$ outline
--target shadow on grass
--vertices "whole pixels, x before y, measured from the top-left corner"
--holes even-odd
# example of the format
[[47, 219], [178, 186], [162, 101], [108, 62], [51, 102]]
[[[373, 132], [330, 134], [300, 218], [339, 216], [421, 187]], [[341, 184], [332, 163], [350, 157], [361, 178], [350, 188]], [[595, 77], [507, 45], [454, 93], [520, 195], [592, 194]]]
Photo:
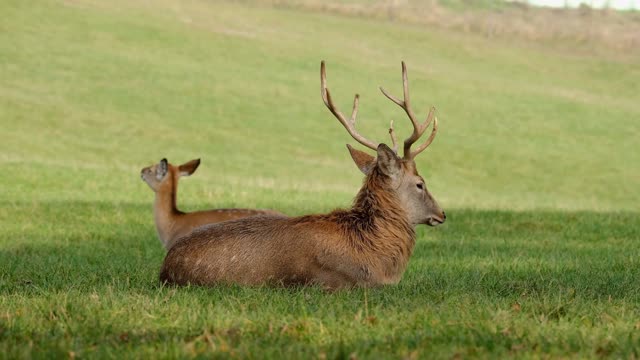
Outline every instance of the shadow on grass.
[[[640, 213], [611, 213], [543, 211], [517, 212], [452, 209], [446, 225], [436, 228], [419, 227], [417, 245], [403, 280], [399, 285], [376, 290], [390, 304], [402, 304], [408, 295], [415, 295], [436, 302], [453, 295], [480, 295], [508, 297], [571, 289], [589, 297], [640, 298], [640, 247], [636, 244], [640, 234]], [[0, 294], [36, 294], [72, 290], [90, 292], [97, 288], [110, 287], [132, 292], [147, 292], [158, 290], [157, 274], [165, 253], [156, 236], [149, 204], [64, 202], [38, 204], [13, 204], [14, 223], [0, 230], [2, 248], [0, 252]]]
[[[574, 334], [560, 341], [563, 353], [593, 354], [603, 348], [615, 357], [626, 357], [639, 335], [628, 335], [634, 320], [640, 301], [640, 213], [613, 213], [540, 211], [520, 212], [449, 209], [447, 224], [438, 228], [419, 227], [417, 245], [401, 284], [377, 289], [357, 289], [327, 294], [316, 288], [292, 289], [225, 287], [161, 287], [156, 278], [165, 253], [157, 239], [149, 204], [69, 203], [9, 204], [14, 220], [0, 227], [0, 298], [10, 310], [0, 315], [0, 349], [7, 346], [9, 358], [44, 352], [67, 357], [70, 348], [78, 355], [109, 356], [120, 353], [142, 358], [157, 353], [226, 358], [230, 356], [274, 358], [348, 358], [352, 352], [361, 357], [420, 357], [438, 354], [453, 356], [452, 348], [462, 349], [461, 355], [495, 354], [514, 355], [514, 350], [537, 354], [554, 350], [557, 326]], [[591, 341], [614, 321], [623, 324], [602, 333], [602, 344]], [[592, 325], [584, 337], [577, 329], [586, 322]], [[526, 332], [505, 331], [506, 326], [525, 328]], [[621, 340], [612, 345], [606, 341], [605, 335]], [[521, 304], [522, 309], [514, 312], [512, 304]]]

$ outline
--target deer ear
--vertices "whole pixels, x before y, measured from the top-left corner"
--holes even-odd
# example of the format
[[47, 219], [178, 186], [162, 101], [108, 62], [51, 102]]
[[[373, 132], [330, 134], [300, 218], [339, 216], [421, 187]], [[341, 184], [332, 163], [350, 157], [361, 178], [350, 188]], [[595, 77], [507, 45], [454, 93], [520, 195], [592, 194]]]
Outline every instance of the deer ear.
[[362, 151], [358, 150], [347, 144], [347, 147], [353, 160], [358, 168], [366, 175], [372, 170], [376, 162], [374, 157]]
[[386, 175], [391, 176], [395, 176], [400, 172], [401, 166], [401, 161], [392, 149], [385, 144], [381, 143], [377, 149], [377, 165], [382, 172]]
[[178, 167], [180, 176], [188, 176], [194, 173], [200, 164], [200, 159], [195, 159], [183, 164]]
[[168, 162], [166, 158], [163, 158], [160, 162], [158, 166], [158, 168], [156, 172], [156, 176], [157, 180], [160, 180], [164, 178], [168, 171]]

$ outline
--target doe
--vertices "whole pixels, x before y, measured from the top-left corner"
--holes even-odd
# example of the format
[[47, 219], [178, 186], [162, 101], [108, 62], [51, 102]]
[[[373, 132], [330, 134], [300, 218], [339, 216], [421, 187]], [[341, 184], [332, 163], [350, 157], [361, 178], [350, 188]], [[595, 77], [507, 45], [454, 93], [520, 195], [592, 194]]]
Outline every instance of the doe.
[[180, 177], [192, 175], [200, 164], [200, 159], [192, 160], [184, 164], [177, 166], [170, 164], [166, 159], [162, 159], [159, 163], [142, 169], [141, 177], [155, 193], [154, 212], [155, 223], [159, 238], [163, 245], [168, 250], [182, 237], [189, 234], [194, 229], [203, 225], [259, 215], [285, 216], [278, 212], [271, 210], [245, 209], [217, 209], [187, 213], [178, 210], [176, 203], [178, 181]]

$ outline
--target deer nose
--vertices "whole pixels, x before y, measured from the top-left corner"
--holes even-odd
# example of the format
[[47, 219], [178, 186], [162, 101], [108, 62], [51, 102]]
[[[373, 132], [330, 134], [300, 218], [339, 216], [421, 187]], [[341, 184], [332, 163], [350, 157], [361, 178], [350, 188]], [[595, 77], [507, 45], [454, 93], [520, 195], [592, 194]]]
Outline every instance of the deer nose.
[[446, 220], [446, 215], [444, 211], [442, 213], [443, 220]]

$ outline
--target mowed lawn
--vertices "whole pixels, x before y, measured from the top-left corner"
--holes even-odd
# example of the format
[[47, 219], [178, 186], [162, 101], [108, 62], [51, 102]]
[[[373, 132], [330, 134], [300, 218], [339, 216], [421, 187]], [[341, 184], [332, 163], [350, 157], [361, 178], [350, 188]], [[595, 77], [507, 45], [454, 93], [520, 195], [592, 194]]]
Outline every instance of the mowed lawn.
[[[310, 358], [592, 357], [639, 358], [640, 349], [640, 59], [631, 54], [594, 55], [582, 46], [531, 44], [446, 32], [421, 26], [260, 5], [252, 2], [184, 1], [7, 1], [0, 6], [0, 358], [104, 357], [109, 358], [173, 357]], [[408, 63], [413, 108], [424, 117], [430, 105], [437, 105], [440, 130], [432, 146], [417, 159], [428, 187], [447, 212], [447, 223], [437, 228], [419, 227], [417, 244], [404, 279], [396, 286], [325, 293], [316, 288], [283, 289], [228, 287], [161, 287], [156, 278], [164, 255], [153, 224], [153, 194], [138, 176], [141, 168], [166, 157], [175, 164], [202, 157], [198, 172], [181, 182], [178, 205], [184, 210], [234, 206], [274, 208], [294, 216], [348, 206], [363, 179], [343, 145], [353, 141], [320, 101], [319, 64], [326, 59], [329, 88], [342, 111], [349, 112], [354, 92], [362, 94], [357, 128], [369, 138], [388, 142], [387, 126], [393, 118], [399, 138], [408, 135], [410, 125], [402, 110], [379, 94], [379, 85], [401, 96], [400, 59]]]

